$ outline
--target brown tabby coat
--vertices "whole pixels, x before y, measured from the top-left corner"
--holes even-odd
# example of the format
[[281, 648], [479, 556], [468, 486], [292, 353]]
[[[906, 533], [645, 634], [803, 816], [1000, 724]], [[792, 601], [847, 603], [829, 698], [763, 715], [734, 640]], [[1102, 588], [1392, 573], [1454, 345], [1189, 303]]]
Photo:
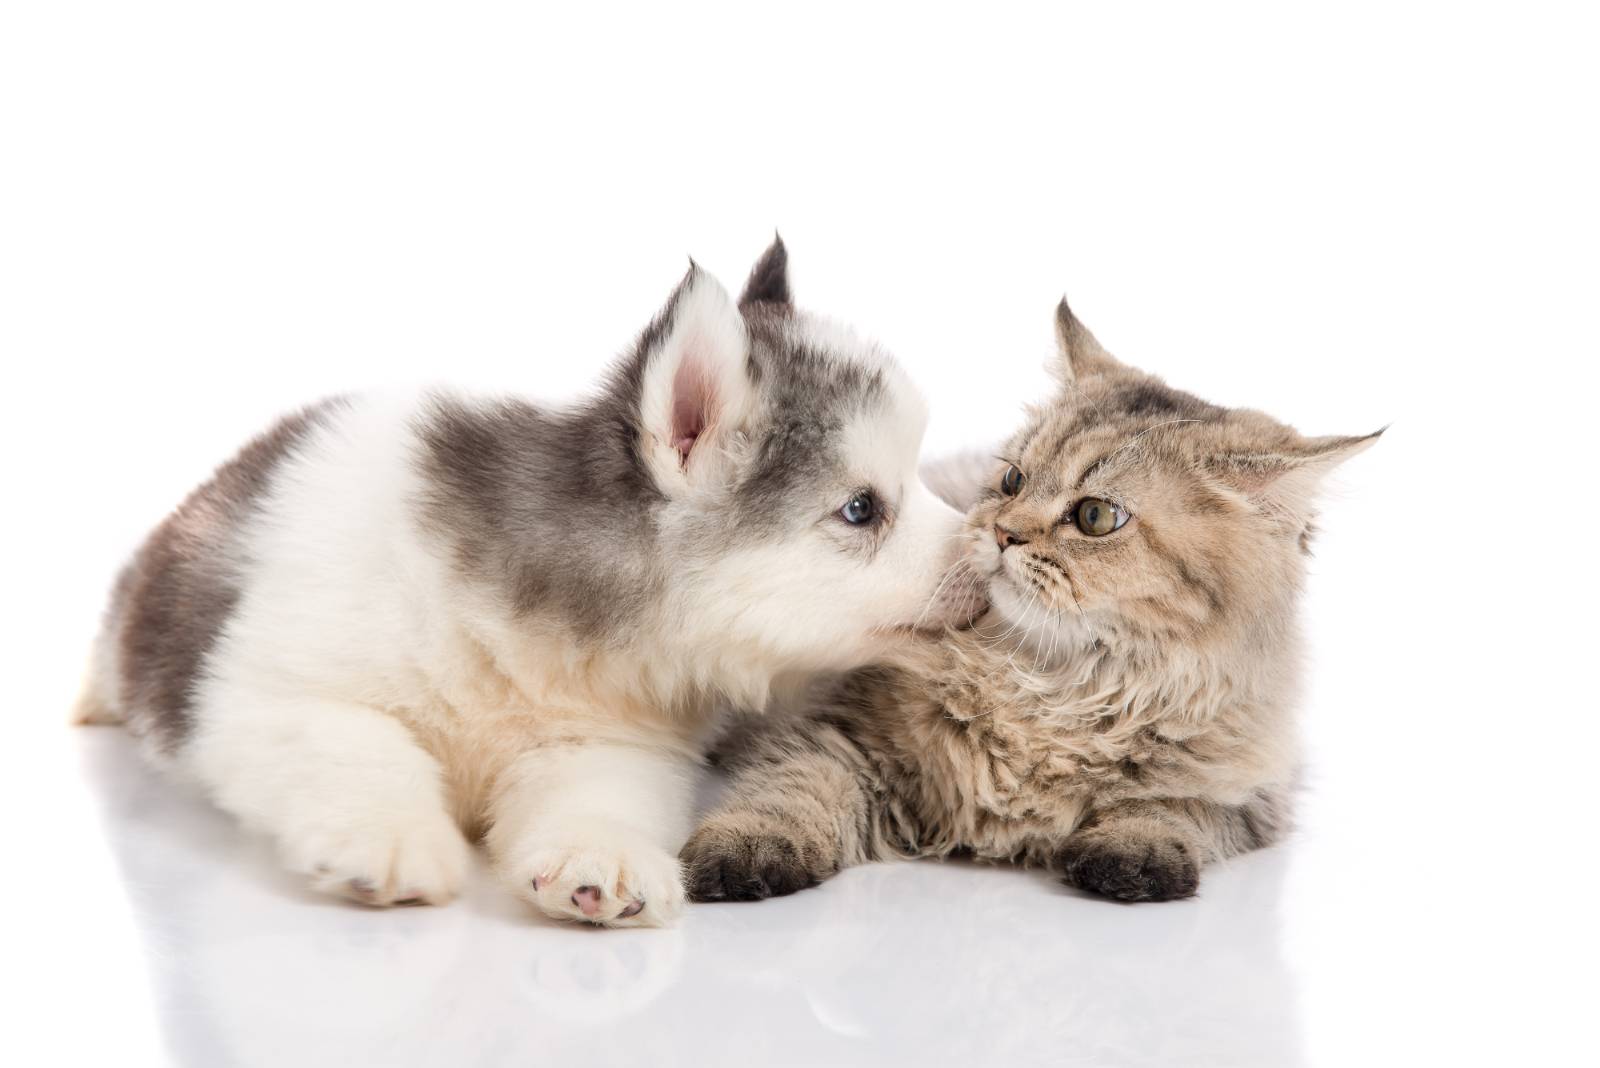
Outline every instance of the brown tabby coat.
[[[1053, 866], [1071, 885], [1129, 901], [1191, 896], [1202, 864], [1271, 843], [1284, 831], [1297, 761], [1293, 708], [1299, 654], [1295, 610], [1313, 525], [1312, 497], [1320, 477], [1378, 436], [1307, 438], [1257, 412], [1216, 407], [1111, 358], [1063, 303], [1057, 312], [1064, 389], [1051, 404], [1032, 410], [1027, 425], [967, 495], [970, 553], [962, 563], [987, 580], [993, 608], [977, 627], [907, 648], [892, 661], [823, 685], [798, 716], [751, 725], [726, 748], [732, 788], [683, 849], [691, 894], [700, 900], [753, 899], [794, 892], [855, 863], [895, 856], [970, 854]], [[1126, 521], [1101, 537], [1080, 530], [1075, 508], [1086, 498], [1110, 503]], [[1004, 485], [1012, 466], [1022, 478]]]

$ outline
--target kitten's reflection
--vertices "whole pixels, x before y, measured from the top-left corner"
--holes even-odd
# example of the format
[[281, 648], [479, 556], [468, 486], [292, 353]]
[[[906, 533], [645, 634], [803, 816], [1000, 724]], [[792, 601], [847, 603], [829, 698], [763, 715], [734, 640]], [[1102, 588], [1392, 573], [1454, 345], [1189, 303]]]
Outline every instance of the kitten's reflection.
[[[876, 864], [848, 871], [812, 894], [829, 899], [826, 909], [782, 942], [733, 930], [715, 942], [730, 952], [721, 967], [756, 984], [777, 979], [769, 965], [737, 948], [760, 941], [765, 961], [781, 960], [820, 1023], [854, 1050], [851, 1058], [888, 1060], [907, 1050], [936, 1051], [937, 1063], [1042, 1063], [1096, 1065], [1295, 1065], [1303, 1062], [1293, 982], [1279, 947], [1278, 899], [1290, 856], [1280, 847], [1208, 869], [1201, 899], [1175, 903], [1126, 906], [1040, 886], [1045, 875], [951, 861], [937, 882], [949, 891], [927, 901], [929, 880], [906, 864]], [[717, 907], [728, 928], [759, 924], [753, 913], [733, 905]], [[909, 909], [916, 915], [893, 924], [877, 920]]]

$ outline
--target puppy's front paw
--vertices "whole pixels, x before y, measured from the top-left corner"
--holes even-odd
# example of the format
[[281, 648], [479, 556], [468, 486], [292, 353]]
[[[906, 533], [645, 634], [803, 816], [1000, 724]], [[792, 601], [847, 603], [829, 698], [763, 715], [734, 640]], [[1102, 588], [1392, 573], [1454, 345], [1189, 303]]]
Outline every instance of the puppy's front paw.
[[313, 889], [375, 906], [447, 903], [459, 893], [469, 867], [471, 850], [455, 823], [441, 810], [418, 806], [404, 809], [387, 809], [375, 806], [369, 810], [327, 811], [278, 838], [287, 867], [308, 876]]
[[1089, 832], [1071, 836], [1057, 858], [1067, 884], [1086, 891], [1129, 902], [1174, 900], [1194, 896], [1199, 880], [1199, 865], [1191, 848], [1177, 836], [1156, 838], [1104, 836]]
[[541, 834], [513, 862], [502, 865], [503, 873], [513, 887], [546, 915], [609, 927], [658, 927], [673, 924], [681, 913], [685, 902], [680, 867], [671, 855], [643, 836], [615, 827], [599, 826], [590, 829], [570, 828]]
[[787, 895], [816, 884], [820, 877], [807, 862], [801, 845], [780, 831], [753, 828], [743, 829], [707, 824], [696, 831], [679, 855], [686, 867], [686, 880], [690, 897], [696, 901], [747, 901]]

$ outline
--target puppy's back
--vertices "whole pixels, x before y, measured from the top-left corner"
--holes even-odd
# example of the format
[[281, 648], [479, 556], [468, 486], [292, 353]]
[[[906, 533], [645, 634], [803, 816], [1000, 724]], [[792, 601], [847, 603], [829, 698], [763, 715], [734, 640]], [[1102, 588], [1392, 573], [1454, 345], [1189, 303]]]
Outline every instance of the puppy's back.
[[243, 566], [238, 549], [245, 525], [256, 515], [283, 464], [348, 405], [344, 398], [332, 398], [291, 414], [254, 439], [181, 503], [148, 537], [117, 579], [92, 656], [88, 681], [73, 718], [79, 723], [125, 723], [160, 753], [171, 753], [189, 733], [194, 687], [207, 654], [217, 640], [238, 599]]

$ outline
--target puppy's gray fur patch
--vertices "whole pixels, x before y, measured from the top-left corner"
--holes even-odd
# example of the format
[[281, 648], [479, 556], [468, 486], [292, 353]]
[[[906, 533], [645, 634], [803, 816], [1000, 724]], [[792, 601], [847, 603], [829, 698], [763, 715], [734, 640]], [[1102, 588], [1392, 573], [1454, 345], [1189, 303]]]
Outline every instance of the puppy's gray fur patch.
[[332, 398], [288, 416], [246, 446], [194, 492], [155, 529], [117, 579], [104, 628], [116, 668], [101, 683], [117, 689], [111, 700], [134, 732], [148, 739], [158, 751], [172, 752], [190, 732], [192, 692], [209, 650], [214, 646], [234, 608], [246, 562], [240, 558], [239, 534], [261, 505], [285, 459], [294, 454], [318, 428], [328, 424], [344, 406], [343, 398]]
[[793, 309], [764, 295], [788, 289], [763, 276], [759, 263], [751, 282], [763, 286], [761, 299], [745, 299], [742, 310], [751, 345], [746, 371], [761, 395], [759, 411], [744, 437], [736, 480], [721, 511], [698, 517], [680, 534], [689, 544], [663, 544], [657, 517], [667, 501], [648, 473], [638, 412], [645, 370], [654, 351], [671, 332], [676, 295], [595, 397], [578, 408], [554, 411], [516, 400], [488, 403], [441, 397], [417, 427], [422, 448], [418, 463], [426, 484], [422, 515], [430, 530], [450, 544], [464, 577], [499, 591], [519, 613], [557, 616], [585, 641], [625, 641], [664, 587], [664, 570], [732, 543], [748, 543], [805, 518], [793, 514], [799, 484], [828, 476], [840, 462], [841, 433], [850, 418], [888, 400], [882, 371], [804, 346], [786, 326]]

